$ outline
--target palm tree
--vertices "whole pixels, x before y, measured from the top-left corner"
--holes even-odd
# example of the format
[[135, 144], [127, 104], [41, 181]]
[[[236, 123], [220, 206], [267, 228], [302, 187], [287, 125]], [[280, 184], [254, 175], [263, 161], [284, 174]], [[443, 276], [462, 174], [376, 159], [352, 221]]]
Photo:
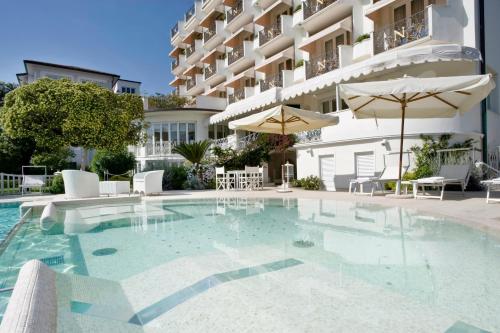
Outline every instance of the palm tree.
[[197, 176], [201, 181], [201, 176], [199, 173], [201, 169], [199, 167], [209, 148], [212, 143], [208, 140], [201, 141], [190, 143], [182, 143], [174, 147], [173, 152], [179, 154], [194, 165], [197, 172]]

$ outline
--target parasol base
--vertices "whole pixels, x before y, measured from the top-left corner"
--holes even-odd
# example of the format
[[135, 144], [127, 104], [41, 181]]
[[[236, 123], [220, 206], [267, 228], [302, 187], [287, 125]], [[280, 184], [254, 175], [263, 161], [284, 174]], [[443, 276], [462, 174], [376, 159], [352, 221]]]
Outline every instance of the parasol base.
[[396, 199], [410, 199], [414, 198], [413, 194], [399, 194], [391, 193], [386, 195], [387, 198]]

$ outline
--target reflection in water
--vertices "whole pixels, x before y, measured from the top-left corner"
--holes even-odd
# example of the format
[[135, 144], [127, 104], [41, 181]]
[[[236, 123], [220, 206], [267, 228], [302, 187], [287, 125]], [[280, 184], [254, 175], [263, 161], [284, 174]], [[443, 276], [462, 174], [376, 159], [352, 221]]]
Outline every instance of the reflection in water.
[[[406, 209], [357, 203], [307, 199], [219, 198], [215, 200], [177, 201], [156, 201], [142, 203], [104, 206], [70, 207], [58, 211], [58, 219], [48, 230], [42, 231], [38, 223], [28, 223], [21, 228], [8, 248], [0, 257], [2, 286], [13, 286], [19, 268], [26, 260], [62, 256], [65, 262], [51, 267], [58, 271], [118, 281], [140, 275], [147, 280], [150, 271], [183, 258], [193, 258], [221, 256], [238, 267], [248, 265], [248, 253], [254, 253], [256, 257], [296, 258], [309, 267], [320, 267], [341, 277], [337, 287], [356, 295], [350, 288], [361, 283], [371, 289], [377, 297], [383, 297], [383, 293], [396, 294], [429, 307], [436, 307], [468, 322], [474, 321], [484, 327], [500, 328], [500, 320], [493, 310], [500, 308], [500, 289], [497, 282], [500, 277], [500, 242], [487, 234], [449, 222], [445, 219]], [[321, 285], [332, 283], [318, 274], [313, 284]], [[114, 249], [109, 255], [97, 256], [99, 249]]]

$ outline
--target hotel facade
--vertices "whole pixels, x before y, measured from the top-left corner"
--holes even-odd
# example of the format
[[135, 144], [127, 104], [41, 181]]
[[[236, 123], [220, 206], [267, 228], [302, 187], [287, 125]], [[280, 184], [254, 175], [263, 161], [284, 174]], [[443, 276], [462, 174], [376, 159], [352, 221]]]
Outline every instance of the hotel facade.
[[[213, 112], [197, 122], [217, 145], [238, 149], [254, 138], [254, 133], [227, 130], [228, 122], [279, 104], [283, 104], [323, 113], [334, 112], [340, 119], [339, 125], [299, 134], [297, 142], [288, 157], [296, 166], [297, 178], [313, 175], [321, 177], [327, 190], [347, 187], [350, 178], [375, 175], [383, 170], [387, 155], [398, 151], [400, 124], [398, 119], [355, 119], [339, 97], [338, 83], [395, 79], [406, 75], [418, 77], [454, 76], [490, 73], [496, 78], [496, 71], [500, 69], [500, 47], [495, 33], [500, 30], [494, 14], [500, 11], [500, 1], [466, 0], [204, 0], [195, 2], [171, 30], [172, 86], [178, 95], [193, 97], [197, 108]], [[478, 148], [493, 152], [500, 144], [499, 94], [497, 87], [486, 102], [463, 116], [447, 119], [411, 119], [406, 124], [405, 149], [421, 143], [420, 134], [436, 135], [451, 133], [454, 141], [475, 140]], [[156, 144], [171, 144], [169, 127], [156, 118], [154, 126], [161, 126]], [[271, 160], [268, 171], [270, 180], [279, 178], [279, 158]]]

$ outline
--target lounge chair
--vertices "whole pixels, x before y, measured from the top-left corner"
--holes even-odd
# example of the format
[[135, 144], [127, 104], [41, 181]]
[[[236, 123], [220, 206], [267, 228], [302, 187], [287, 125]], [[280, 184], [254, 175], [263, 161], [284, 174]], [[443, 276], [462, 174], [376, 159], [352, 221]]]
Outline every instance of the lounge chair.
[[162, 192], [162, 183], [164, 170], [154, 170], [156, 171], [151, 171], [139, 173], [135, 174], [133, 178], [133, 187], [134, 193], [137, 193], [147, 195], [154, 194], [158, 194]]
[[46, 176], [44, 175], [23, 175], [22, 178], [22, 182], [20, 186], [21, 188], [22, 194], [23, 196], [26, 191], [26, 190], [35, 189], [39, 189], [40, 194], [42, 194], [42, 191], [46, 184]]
[[490, 194], [492, 190], [500, 189], [500, 177], [496, 178], [494, 178], [489, 180], [481, 181], [481, 184], [485, 185], [487, 188], [486, 202], [487, 204], [491, 202], [500, 202], [500, 199], [494, 199], [490, 198]]
[[[470, 164], [465, 164], [463, 165], [442, 165], [437, 176], [419, 179], [411, 181], [413, 186], [414, 198], [438, 198], [443, 201], [445, 187], [448, 185], [460, 185], [463, 194], [470, 176]], [[440, 195], [425, 195], [425, 187], [434, 187], [440, 189]], [[422, 190], [422, 194], [418, 194], [420, 189]]]
[[[387, 166], [382, 172], [379, 177], [362, 177], [350, 180], [349, 189], [349, 193], [356, 193], [356, 189], [358, 186], [371, 184], [371, 190], [370, 194], [372, 197], [375, 193], [376, 187], [383, 192], [385, 192], [384, 187], [387, 182], [397, 181], [399, 177], [399, 166]], [[402, 175], [405, 175], [409, 167], [409, 165], [402, 167]], [[351, 190], [354, 184], [354, 191]]]
[[65, 192], [65, 197], [68, 199], [76, 199], [98, 197], [100, 196], [99, 185], [99, 178], [97, 174], [89, 172], [77, 170], [63, 170], [62, 174], [64, 182]]

